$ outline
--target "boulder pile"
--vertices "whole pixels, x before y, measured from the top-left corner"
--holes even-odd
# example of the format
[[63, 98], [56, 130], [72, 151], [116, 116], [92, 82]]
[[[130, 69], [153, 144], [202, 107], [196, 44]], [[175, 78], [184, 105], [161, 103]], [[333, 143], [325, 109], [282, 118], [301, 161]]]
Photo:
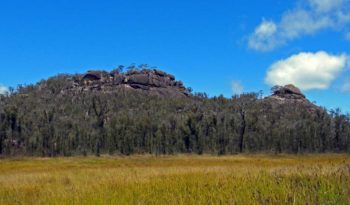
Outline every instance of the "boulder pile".
[[273, 92], [272, 96], [275, 96], [283, 98], [292, 99], [305, 99], [305, 95], [302, 93], [300, 89], [295, 86], [291, 84], [283, 86], [276, 86], [273, 88]]
[[96, 70], [91, 70], [84, 74], [79, 76], [74, 82], [73, 86], [67, 90], [77, 92], [92, 91], [96, 91], [111, 92], [121, 90], [119, 89], [135, 90], [143, 92], [147, 92], [158, 95], [168, 97], [188, 96], [191, 94], [181, 81], [176, 81], [174, 76], [157, 69], [144, 69], [142, 70], [130, 70], [124, 73], [122, 73], [117, 70], [112, 70], [111, 72]]
[[281, 108], [298, 108], [306, 110], [313, 113], [319, 112], [323, 112], [322, 108], [309, 101], [301, 91], [300, 89], [295, 86], [291, 84], [283, 86], [276, 86], [272, 88], [272, 95], [265, 98], [264, 98], [262, 102], [265, 103], [271, 107], [272, 109], [277, 110]]

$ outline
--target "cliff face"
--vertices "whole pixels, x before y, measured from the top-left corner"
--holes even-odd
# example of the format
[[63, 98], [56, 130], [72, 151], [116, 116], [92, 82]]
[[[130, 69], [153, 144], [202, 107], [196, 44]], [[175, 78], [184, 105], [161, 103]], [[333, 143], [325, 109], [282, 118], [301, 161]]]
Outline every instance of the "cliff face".
[[113, 92], [126, 90], [133, 91], [141, 92], [166, 97], [183, 97], [191, 95], [181, 81], [176, 81], [174, 76], [158, 70], [143, 69], [145, 70], [132, 70], [125, 73], [121, 73], [116, 70], [110, 72], [102, 71], [88, 71], [86, 74], [80, 75], [76, 78], [72, 86], [66, 89], [64, 92], [70, 92], [79, 93], [83, 92], [92, 91]]

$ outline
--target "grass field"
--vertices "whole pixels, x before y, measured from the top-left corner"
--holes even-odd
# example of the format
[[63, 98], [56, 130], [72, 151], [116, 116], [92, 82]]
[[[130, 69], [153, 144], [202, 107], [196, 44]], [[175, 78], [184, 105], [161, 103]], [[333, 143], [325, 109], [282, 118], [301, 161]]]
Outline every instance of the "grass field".
[[213, 156], [189, 156], [182, 155], [165, 157], [143, 156], [121, 157], [98, 157], [46, 158], [16, 158], [0, 160], [0, 205], [15, 204], [94, 204], [217, 204], [350, 204], [350, 155], [304, 155], [300, 156], [286, 155], [244, 155], [217, 157]]

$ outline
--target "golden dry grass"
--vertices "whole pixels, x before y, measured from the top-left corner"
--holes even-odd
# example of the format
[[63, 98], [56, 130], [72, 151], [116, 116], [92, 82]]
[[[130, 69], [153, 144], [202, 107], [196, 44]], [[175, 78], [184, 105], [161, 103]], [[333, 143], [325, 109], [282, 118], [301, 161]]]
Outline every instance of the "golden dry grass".
[[98, 158], [92, 157], [52, 158], [32, 158], [4, 159], [0, 160], [0, 205], [15, 204], [58, 204], [158, 204], [265, 204], [350, 204], [350, 155], [340, 155], [330, 154], [328, 155], [244, 155], [219, 157], [211, 156], [168, 156], [160, 157], [148, 156], [114, 157], [105, 156]]

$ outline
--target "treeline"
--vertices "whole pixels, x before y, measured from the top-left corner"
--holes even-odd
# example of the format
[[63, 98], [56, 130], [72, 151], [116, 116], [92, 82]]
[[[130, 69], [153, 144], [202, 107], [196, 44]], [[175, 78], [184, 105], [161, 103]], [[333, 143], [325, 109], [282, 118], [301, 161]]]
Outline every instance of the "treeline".
[[58, 156], [114, 154], [128, 155], [133, 154], [168, 154], [185, 153], [230, 154], [252, 152], [292, 153], [319, 152], [350, 152], [350, 122], [349, 115], [342, 114], [339, 109], [330, 111], [322, 109], [309, 110], [301, 104], [277, 104], [272, 106], [271, 102], [265, 100], [257, 93], [251, 93], [233, 97], [229, 99], [221, 96], [212, 98], [208, 98], [205, 94], [195, 94], [191, 97], [168, 99], [125, 90], [113, 93], [93, 92], [83, 92], [79, 94], [62, 94], [61, 90], [71, 84], [74, 76], [66, 75], [60, 75], [41, 82], [36, 85], [21, 86], [9, 95], [0, 97], [0, 155]]

